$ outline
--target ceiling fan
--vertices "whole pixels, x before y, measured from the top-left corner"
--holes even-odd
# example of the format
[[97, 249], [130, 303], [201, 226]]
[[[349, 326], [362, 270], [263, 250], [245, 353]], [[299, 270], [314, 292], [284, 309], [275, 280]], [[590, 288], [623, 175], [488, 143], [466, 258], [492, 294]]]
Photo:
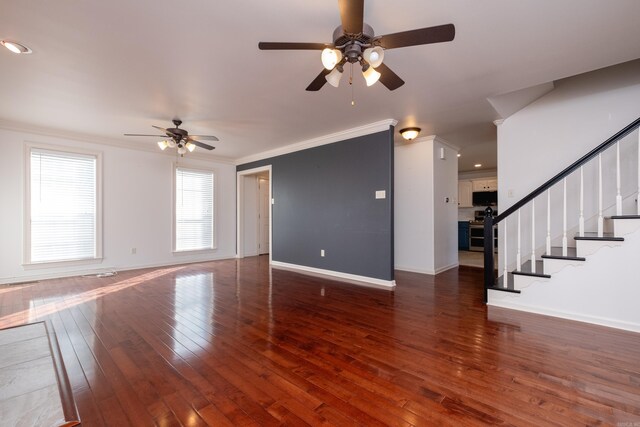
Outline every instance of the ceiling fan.
[[453, 24], [449, 24], [401, 32], [380, 36], [375, 36], [373, 28], [363, 21], [364, 13], [364, 0], [338, 0], [342, 25], [338, 26], [333, 32], [333, 43], [275, 42], [260, 42], [258, 46], [260, 50], [322, 50], [321, 58], [324, 68], [305, 90], [310, 91], [318, 91], [328, 81], [332, 86], [338, 87], [345, 63], [358, 64], [362, 67], [362, 73], [369, 87], [378, 80], [390, 90], [394, 90], [405, 84], [402, 79], [383, 63], [385, 50], [417, 45], [453, 41], [455, 34], [455, 28]]
[[188, 151], [191, 152], [197, 147], [198, 147], [208, 150], [212, 150], [216, 148], [212, 146], [199, 141], [198, 139], [213, 141], [220, 141], [217, 137], [210, 135], [189, 135], [188, 131], [179, 128], [183, 121], [174, 118], [172, 121], [175, 127], [166, 129], [158, 126], [151, 126], [165, 133], [165, 135], [130, 134], [123, 134], [126, 136], [139, 136], [165, 138], [167, 138], [158, 142], [158, 145], [162, 151], [168, 147], [173, 148], [177, 147], [178, 154], [182, 156]]

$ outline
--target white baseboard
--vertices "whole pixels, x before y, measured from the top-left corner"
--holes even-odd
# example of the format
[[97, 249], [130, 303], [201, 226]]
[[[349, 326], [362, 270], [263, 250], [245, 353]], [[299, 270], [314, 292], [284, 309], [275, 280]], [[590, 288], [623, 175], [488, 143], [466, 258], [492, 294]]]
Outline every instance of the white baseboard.
[[454, 263], [447, 266], [441, 267], [437, 269], [423, 269], [411, 267], [400, 266], [396, 265], [394, 268], [397, 270], [416, 273], [431, 275], [436, 275], [443, 272], [453, 268], [457, 268], [459, 265], [458, 263]]
[[[541, 307], [524, 305], [518, 304], [511, 301], [493, 299], [490, 297], [487, 305], [526, 312], [550, 316], [576, 321], [583, 322], [635, 332], [640, 332], [640, 324], [621, 321], [613, 319], [591, 316], [575, 313], [552, 310]], [[489, 291], [492, 292], [502, 292], [500, 291]]]
[[362, 285], [390, 290], [394, 289], [396, 285], [395, 280], [385, 280], [363, 276], [329, 270], [299, 265], [276, 261], [271, 261], [271, 266], [277, 268], [283, 269], [326, 278], [340, 279], [340, 280], [358, 285]]
[[184, 265], [214, 261], [229, 259], [234, 259], [236, 255], [221, 255], [216, 257], [200, 260], [166, 262], [122, 267], [109, 267], [103, 266], [96, 268], [78, 270], [54, 272], [32, 275], [4, 278], [0, 278], [0, 285], [8, 285], [35, 282], [43, 280], [57, 279], [64, 278], [91, 275], [113, 271], [125, 271], [172, 266], [179, 265]]

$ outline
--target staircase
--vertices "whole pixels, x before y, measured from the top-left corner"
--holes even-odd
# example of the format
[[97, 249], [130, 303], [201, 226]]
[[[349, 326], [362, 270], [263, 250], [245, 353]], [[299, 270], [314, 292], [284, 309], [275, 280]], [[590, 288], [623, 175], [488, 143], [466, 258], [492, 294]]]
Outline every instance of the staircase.
[[[485, 246], [484, 250], [486, 302], [491, 305], [557, 316], [640, 332], [640, 284], [635, 267], [640, 261], [640, 117], [495, 218], [489, 207], [485, 216]], [[497, 226], [500, 238], [499, 269], [494, 271], [494, 252], [492, 234]]]

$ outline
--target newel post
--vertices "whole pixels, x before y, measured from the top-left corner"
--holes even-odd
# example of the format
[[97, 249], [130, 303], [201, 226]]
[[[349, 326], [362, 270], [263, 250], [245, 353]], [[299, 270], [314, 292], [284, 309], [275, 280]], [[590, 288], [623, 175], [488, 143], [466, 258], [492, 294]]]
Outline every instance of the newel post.
[[485, 304], [488, 300], [488, 289], [495, 285], [494, 264], [494, 256], [493, 217], [493, 210], [490, 206], [485, 209], [484, 224], [484, 277], [485, 289], [484, 296]]

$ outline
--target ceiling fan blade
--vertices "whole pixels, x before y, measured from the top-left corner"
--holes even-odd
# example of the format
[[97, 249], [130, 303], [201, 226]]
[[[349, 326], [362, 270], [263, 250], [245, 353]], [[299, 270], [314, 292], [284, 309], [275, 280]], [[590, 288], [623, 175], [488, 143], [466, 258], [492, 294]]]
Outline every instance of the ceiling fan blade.
[[381, 47], [388, 49], [398, 48], [410, 46], [444, 42], [452, 41], [455, 36], [455, 27], [452, 23], [443, 25], [419, 29], [401, 32], [380, 36], [378, 39]]
[[316, 43], [294, 42], [259, 42], [257, 47], [261, 50], [322, 50], [328, 47], [332, 47], [334, 45], [323, 43]]
[[166, 135], [158, 135], [140, 134], [124, 134], [124, 136], [138, 136], [153, 137], [162, 138], [166, 138]]
[[208, 150], [212, 150], [216, 148], [214, 147], [196, 140], [191, 139], [190, 138], [188, 142], [195, 145], [199, 147]]
[[327, 83], [325, 76], [331, 72], [331, 70], [329, 70], [323, 69], [320, 73], [309, 85], [306, 89], [308, 91], [317, 91], [321, 89], [324, 85], [326, 83]]
[[166, 135], [164, 136], [174, 137], [177, 135], [171, 131], [171, 130], [159, 127], [159, 126], [152, 125], [152, 127], [153, 127], [164, 132], [165, 132]]
[[214, 141], [218, 141], [220, 140], [216, 137], [211, 135], [190, 135], [186, 138], [190, 141], [197, 139], [200, 139]]
[[364, 0], [339, 0], [339, 7], [343, 31], [346, 33], [355, 34], [362, 33], [363, 29]]
[[375, 69], [381, 73], [379, 80], [382, 84], [392, 91], [400, 87], [405, 83], [399, 76], [383, 63]]

